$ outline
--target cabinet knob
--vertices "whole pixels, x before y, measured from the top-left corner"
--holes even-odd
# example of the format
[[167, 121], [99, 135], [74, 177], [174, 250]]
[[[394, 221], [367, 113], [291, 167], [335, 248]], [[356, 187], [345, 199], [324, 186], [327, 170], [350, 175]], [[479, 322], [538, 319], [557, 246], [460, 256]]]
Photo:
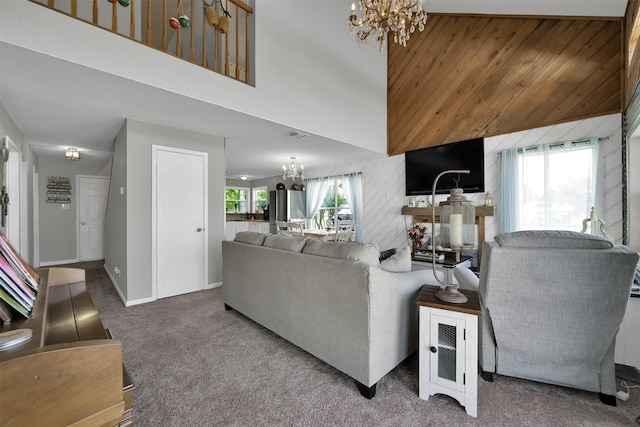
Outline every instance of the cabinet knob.
[[202, 232], [203, 230], [203, 228], [199, 227], [195, 230], [198, 232]]
[[430, 349], [430, 350], [432, 353], [436, 353], [437, 352], [437, 348], [435, 346], [431, 346]]

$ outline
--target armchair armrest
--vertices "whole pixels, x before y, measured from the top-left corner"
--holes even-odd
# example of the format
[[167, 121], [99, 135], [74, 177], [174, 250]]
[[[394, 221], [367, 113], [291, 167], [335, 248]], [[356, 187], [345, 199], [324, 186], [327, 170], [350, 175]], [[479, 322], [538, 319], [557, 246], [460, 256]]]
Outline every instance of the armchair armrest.
[[463, 267], [459, 267], [453, 269], [454, 276], [460, 284], [460, 288], [464, 289], [478, 291], [479, 283], [479, 279], [470, 269]]

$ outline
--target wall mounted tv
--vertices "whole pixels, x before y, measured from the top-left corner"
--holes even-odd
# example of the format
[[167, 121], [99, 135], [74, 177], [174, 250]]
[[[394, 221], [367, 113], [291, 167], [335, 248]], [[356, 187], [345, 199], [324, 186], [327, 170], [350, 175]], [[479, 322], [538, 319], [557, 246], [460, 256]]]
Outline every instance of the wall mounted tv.
[[[458, 185], [466, 193], [476, 193], [485, 191], [484, 178], [484, 137], [405, 152], [406, 196], [427, 195], [432, 194], [432, 186], [437, 175], [446, 170], [456, 169], [471, 170], [471, 174], [460, 174]], [[456, 187], [457, 174], [446, 174], [439, 179], [436, 194], [449, 194], [451, 189]]]

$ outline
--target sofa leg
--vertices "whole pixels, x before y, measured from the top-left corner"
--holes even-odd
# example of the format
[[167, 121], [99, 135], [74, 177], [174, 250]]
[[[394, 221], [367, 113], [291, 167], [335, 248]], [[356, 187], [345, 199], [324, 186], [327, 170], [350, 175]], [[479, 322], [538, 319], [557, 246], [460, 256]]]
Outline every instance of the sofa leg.
[[607, 395], [602, 393], [599, 393], [599, 397], [602, 403], [603, 403], [610, 406], [617, 406], [616, 399], [616, 397], [611, 395]]
[[360, 392], [362, 396], [368, 399], [371, 399], [375, 396], [377, 383], [372, 385], [371, 387], [368, 387], [364, 385], [357, 381], [357, 385]]
[[225, 306], [225, 310], [229, 311], [232, 310], [233, 310], [233, 308], [225, 303], [224, 306]]
[[488, 372], [482, 371], [481, 374], [482, 377], [485, 381], [490, 382], [494, 382], [494, 374], [490, 372]]

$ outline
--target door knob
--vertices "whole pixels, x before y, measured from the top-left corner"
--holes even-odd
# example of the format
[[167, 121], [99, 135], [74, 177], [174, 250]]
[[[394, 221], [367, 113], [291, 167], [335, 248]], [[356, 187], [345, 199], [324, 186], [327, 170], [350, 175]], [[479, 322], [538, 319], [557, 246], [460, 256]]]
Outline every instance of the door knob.
[[436, 353], [437, 352], [437, 348], [435, 346], [431, 346], [430, 349], [430, 350], [432, 353]]
[[195, 230], [198, 232], [202, 232], [203, 230], [204, 229], [199, 227]]
[[85, 222], [83, 221], [79, 224], [84, 225], [85, 225]]

